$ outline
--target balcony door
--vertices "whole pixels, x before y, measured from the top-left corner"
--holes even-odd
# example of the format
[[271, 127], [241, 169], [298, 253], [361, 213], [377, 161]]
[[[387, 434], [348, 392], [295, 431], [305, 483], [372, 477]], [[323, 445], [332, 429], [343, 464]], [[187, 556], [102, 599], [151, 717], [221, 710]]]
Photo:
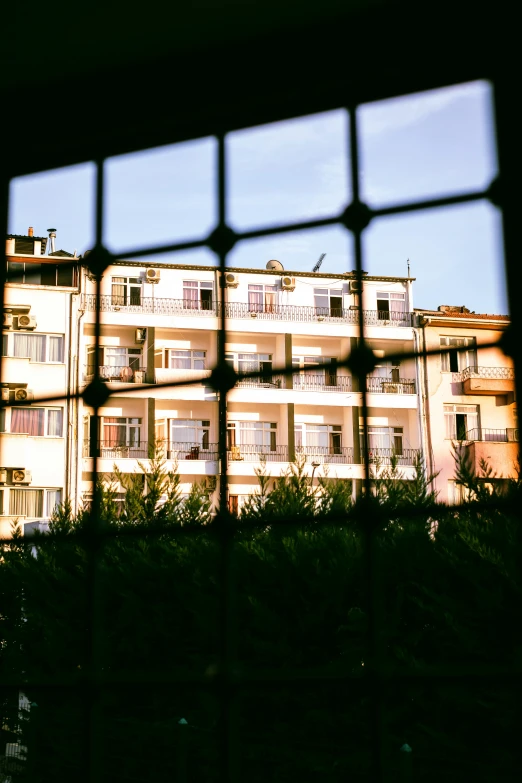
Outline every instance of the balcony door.
[[111, 290], [112, 300], [112, 305], [121, 307], [124, 306], [141, 306], [142, 300], [142, 282], [141, 278], [127, 277], [112, 277], [112, 286]]

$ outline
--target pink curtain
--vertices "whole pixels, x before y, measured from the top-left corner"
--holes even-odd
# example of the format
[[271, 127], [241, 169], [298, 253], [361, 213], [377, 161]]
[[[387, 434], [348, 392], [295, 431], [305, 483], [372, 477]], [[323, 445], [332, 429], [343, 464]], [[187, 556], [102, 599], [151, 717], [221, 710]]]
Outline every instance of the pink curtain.
[[11, 414], [11, 432], [16, 433], [26, 433], [31, 436], [44, 436], [44, 423], [45, 409], [41, 408], [13, 408]]
[[197, 282], [188, 281], [184, 281], [183, 286], [183, 307], [186, 309], [198, 309], [199, 305], [199, 287]]

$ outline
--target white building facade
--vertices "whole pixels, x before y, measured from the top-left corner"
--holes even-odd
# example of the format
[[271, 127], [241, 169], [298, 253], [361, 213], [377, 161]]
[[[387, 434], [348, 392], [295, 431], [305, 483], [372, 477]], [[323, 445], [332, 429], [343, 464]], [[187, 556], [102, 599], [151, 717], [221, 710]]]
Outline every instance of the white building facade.
[[[286, 272], [282, 269], [229, 269], [226, 278], [226, 359], [237, 372], [275, 371], [267, 381], [243, 380], [229, 393], [227, 403], [228, 463], [230, 506], [234, 511], [258, 486], [255, 470], [265, 458], [268, 473], [278, 476], [298, 453], [305, 455], [310, 469], [360, 483], [363, 473], [360, 438], [362, 394], [347, 370], [336, 365], [352, 351], [358, 339], [355, 282], [352, 275]], [[99, 471], [110, 473], [115, 463], [123, 473], [136, 471], [156, 439], [162, 441], [169, 469], [177, 465], [184, 493], [194, 481], [218, 476], [218, 407], [216, 394], [206, 380], [216, 363], [219, 337], [218, 272], [214, 267], [164, 265], [151, 267], [121, 262], [106, 270], [101, 283], [101, 354], [98, 358], [101, 375], [114, 392], [101, 410]], [[414, 460], [420, 448], [418, 417], [416, 368], [414, 360], [393, 364], [384, 358], [387, 353], [413, 350], [411, 279], [366, 277], [364, 284], [364, 314], [368, 343], [380, 359], [368, 385], [370, 459], [386, 465], [394, 452], [405, 477], [412, 475]], [[94, 345], [95, 285], [83, 274], [80, 322], [80, 384], [86, 385], [93, 377], [96, 359]], [[78, 466], [76, 500], [92, 492], [92, 450], [89, 442], [91, 410], [81, 403], [79, 433], [83, 460]], [[176, 388], [151, 388], [148, 384], [194, 378], [194, 384]], [[291, 361], [295, 369], [293, 377], [278, 376], [276, 370]], [[136, 387], [118, 397], [118, 389], [130, 383]], [[330, 368], [313, 373], [313, 365], [326, 363]]]

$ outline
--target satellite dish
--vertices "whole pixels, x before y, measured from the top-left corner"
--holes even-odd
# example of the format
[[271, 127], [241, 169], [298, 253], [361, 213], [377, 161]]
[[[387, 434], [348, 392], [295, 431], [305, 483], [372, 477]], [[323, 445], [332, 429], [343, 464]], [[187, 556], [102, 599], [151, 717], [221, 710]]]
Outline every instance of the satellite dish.
[[274, 260], [269, 260], [266, 265], [266, 269], [269, 270], [284, 271], [284, 269], [283, 265], [280, 261], [273, 259]]
[[319, 258], [318, 261], [313, 268], [312, 272], [316, 273], [318, 272], [320, 268], [324, 258], [326, 255], [326, 253], [322, 253]]

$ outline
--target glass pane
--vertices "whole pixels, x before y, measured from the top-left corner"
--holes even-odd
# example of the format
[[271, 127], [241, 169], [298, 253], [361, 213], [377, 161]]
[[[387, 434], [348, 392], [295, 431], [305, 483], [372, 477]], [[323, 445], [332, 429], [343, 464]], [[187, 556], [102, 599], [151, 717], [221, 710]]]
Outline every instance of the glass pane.
[[18, 433], [25, 433], [31, 436], [44, 436], [45, 408], [12, 408], [11, 415], [11, 432]]
[[50, 436], [62, 437], [63, 412], [60, 408], [56, 410], [48, 410], [48, 430], [47, 434]]
[[105, 241], [108, 247], [114, 251], [121, 251], [127, 248], [151, 246], [156, 246], [184, 239], [201, 237], [208, 233], [216, 223], [215, 191], [214, 187], [216, 146], [215, 138], [193, 141], [120, 156], [108, 160], [106, 166], [106, 178], [107, 230]]
[[487, 187], [497, 172], [493, 127], [491, 86], [485, 82], [475, 82], [364, 105], [358, 111], [361, 145], [362, 199], [374, 206], [458, 193]]
[[228, 135], [227, 142], [229, 168], [230, 220], [233, 226], [239, 229], [311, 218], [340, 212], [350, 199], [350, 190], [348, 174], [349, 138], [347, 114], [342, 110], [329, 112], [239, 131]]

